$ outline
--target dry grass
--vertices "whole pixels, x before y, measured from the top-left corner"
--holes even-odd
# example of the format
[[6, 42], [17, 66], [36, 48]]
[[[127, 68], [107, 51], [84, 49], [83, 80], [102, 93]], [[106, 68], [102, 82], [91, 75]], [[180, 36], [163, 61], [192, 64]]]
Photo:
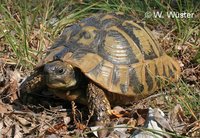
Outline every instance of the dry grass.
[[[63, 107], [55, 105], [58, 108], [44, 108], [51, 100], [44, 100], [43, 105], [31, 107], [36, 111], [40, 113], [35, 113], [26, 106], [20, 104], [16, 97], [17, 86], [19, 82], [42, 58], [46, 50], [60, 34], [65, 27], [76, 22], [85, 17], [97, 12], [115, 12], [120, 11], [135, 17], [139, 20], [145, 21], [159, 41], [161, 45], [169, 55], [174, 56], [179, 62], [182, 69], [182, 73], [180, 81], [172, 86], [163, 90], [168, 95], [162, 96], [162, 100], [156, 100], [157, 102], [150, 103], [151, 100], [142, 101], [135, 107], [142, 108], [150, 106], [160, 108], [167, 113], [171, 111], [179, 104], [183, 110], [180, 112], [182, 121], [185, 126], [182, 130], [182, 135], [191, 136], [199, 130], [200, 110], [200, 48], [200, 31], [200, 4], [196, 0], [191, 1], [187, 0], [186, 1], [178, 0], [178, 3], [171, 0], [165, 1], [155, 0], [151, 1], [127, 0], [103, 0], [99, 1], [93, 0], [88, 1], [86, 0], [50, 0], [35, 0], [34, 2], [29, 0], [2, 0], [0, 6], [0, 84], [0, 110], [3, 114], [0, 118], [0, 133], [6, 136], [19, 135], [20, 138], [25, 134], [35, 136], [42, 136], [50, 134], [62, 134], [67, 136], [71, 135], [79, 137], [85, 128], [87, 128], [87, 115], [87, 111], [71, 110], [71, 106]], [[165, 13], [173, 10], [179, 12], [187, 12], [194, 13], [194, 17], [189, 19], [171, 18], [145, 18], [145, 12], [161, 11]], [[69, 123], [70, 119], [73, 120], [75, 119], [77, 123], [73, 124], [74, 120]], [[70, 109], [67, 113], [60, 111]]]

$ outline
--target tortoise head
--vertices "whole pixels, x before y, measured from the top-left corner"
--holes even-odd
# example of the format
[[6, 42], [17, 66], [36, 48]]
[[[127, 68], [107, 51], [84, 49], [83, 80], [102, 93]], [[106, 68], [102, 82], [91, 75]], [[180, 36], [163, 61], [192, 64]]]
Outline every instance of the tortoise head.
[[45, 64], [44, 68], [44, 72], [47, 86], [50, 88], [57, 89], [64, 89], [64, 90], [72, 87], [76, 85], [77, 81], [75, 74], [75, 70], [74, 69], [71, 65], [66, 63], [67, 62], [58, 61], [55, 61]]

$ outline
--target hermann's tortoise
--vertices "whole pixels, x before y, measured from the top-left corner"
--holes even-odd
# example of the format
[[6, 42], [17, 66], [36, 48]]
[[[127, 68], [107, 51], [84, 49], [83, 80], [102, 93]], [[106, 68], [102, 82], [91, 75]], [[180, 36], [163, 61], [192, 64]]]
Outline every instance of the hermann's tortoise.
[[47, 55], [37, 67], [34, 74], [27, 78], [27, 79], [21, 86], [21, 95], [34, 91], [36, 89], [38, 90], [45, 85], [61, 98], [85, 104], [88, 104], [90, 111], [94, 112], [97, 122], [104, 123], [108, 120], [111, 112], [110, 104], [124, 104], [144, 98], [156, 91], [159, 88], [171, 82], [177, 81], [180, 75], [180, 68], [178, 63], [164, 52], [147, 27], [141, 23], [136, 23], [132, 17], [114, 13], [106, 14], [101, 13], [82, 20], [80, 22], [70, 26], [65, 29], [61, 36], [50, 49]]

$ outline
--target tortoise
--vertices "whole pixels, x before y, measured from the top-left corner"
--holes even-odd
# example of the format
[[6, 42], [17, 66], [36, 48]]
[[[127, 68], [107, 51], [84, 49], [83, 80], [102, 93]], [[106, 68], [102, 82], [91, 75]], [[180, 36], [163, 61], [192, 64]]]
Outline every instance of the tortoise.
[[77, 23], [67, 27], [65, 29], [61, 35], [48, 51], [46, 56], [37, 66], [34, 73], [25, 80], [20, 87], [21, 91], [21, 95], [32, 92], [36, 90], [40, 90], [44, 85], [54, 92], [58, 96], [63, 99], [77, 102], [88, 105], [90, 111], [93, 112], [96, 117], [97, 124], [104, 124], [109, 121], [109, 116], [111, 113], [111, 105], [118, 104], [125, 104], [142, 99], [150, 95], [160, 88], [172, 82], [176, 82], [180, 76], [180, 67], [177, 61], [166, 54], [144, 23], [138, 22], [132, 17], [120, 13], [99, 13], [84, 19]]

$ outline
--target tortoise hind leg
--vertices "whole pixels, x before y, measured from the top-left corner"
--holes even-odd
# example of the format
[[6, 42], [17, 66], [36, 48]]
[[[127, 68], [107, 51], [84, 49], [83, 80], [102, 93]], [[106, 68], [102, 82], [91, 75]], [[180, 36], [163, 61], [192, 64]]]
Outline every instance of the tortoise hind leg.
[[[88, 102], [89, 112], [94, 115], [96, 121], [96, 125], [101, 126], [106, 126], [110, 121], [110, 117], [109, 117], [111, 114], [111, 107], [109, 102], [103, 90], [96, 85], [92, 83], [89, 83], [88, 86], [88, 90], [87, 94]], [[107, 135], [107, 130], [100, 130], [102, 131], [98, 131], [99, 138], [100, 137], [105, 137], [106, 133]]]

